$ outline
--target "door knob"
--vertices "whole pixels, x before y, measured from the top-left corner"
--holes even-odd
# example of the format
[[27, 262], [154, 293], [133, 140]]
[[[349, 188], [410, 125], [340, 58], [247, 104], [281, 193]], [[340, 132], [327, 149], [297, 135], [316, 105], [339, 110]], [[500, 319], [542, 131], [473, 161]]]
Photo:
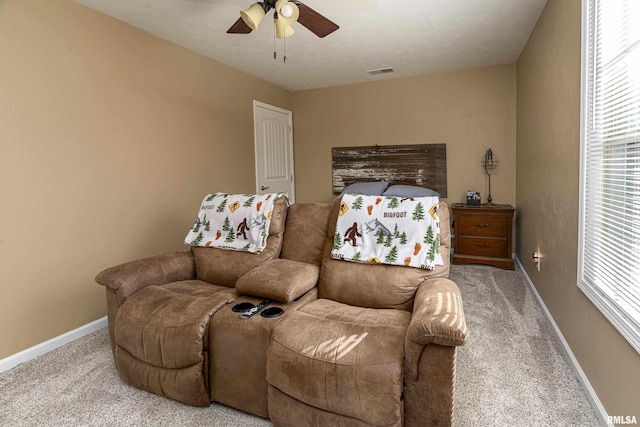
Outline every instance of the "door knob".
[[262, 185], [260, 188], [262, 192], [263, 191], [269, 189], [270, 187]]

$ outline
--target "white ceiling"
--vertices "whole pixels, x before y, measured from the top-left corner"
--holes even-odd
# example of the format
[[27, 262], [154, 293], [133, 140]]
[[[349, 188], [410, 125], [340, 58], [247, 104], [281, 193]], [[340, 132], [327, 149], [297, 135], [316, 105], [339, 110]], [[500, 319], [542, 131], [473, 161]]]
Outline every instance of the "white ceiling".
[[[270, 11], [256, 31], [249, 34], [227, 34], [226, 30], [239, 18], [239, 11], [251, 5], [256, 0], [74, 0], [79, 3], [123, 21], [148, 32], [286, 89], [294, 91], [451, 70], [510, 63], [517, 60], [548, 0], [302, 0], [307, 5], [339, 25], [340, 29], [321, 40], [299, 24], [294, 25], [296, 33], [286, 40], [287, 64], [283, 62], [283, 39], [277, 39], [278, 60], [273, 59], [273, 26]], [[394, 73], [371, 76], [365, 71], [392, 66]]]

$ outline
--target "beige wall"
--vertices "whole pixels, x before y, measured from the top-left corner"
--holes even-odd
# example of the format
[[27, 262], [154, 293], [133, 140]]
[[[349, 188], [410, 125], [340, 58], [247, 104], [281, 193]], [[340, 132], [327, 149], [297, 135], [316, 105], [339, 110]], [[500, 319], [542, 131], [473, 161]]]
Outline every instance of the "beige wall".
[[442, 73], [298, 92], [293, 94], [296, 177], [296, 195], [299, 202], [332, 200], [331, 148], [345, 146], [447, 143], [448, 199], [450, 203], [463, 201], [468, 189], [480, 191], [484, 202], [487, 194], [486, 179], [480, 161], [487, 148], [492, 148], [503, 162], [492, 178], [492, 193], [494, 202], [515, 204], [515, 105], [515, 65], [498, 66]]
[[[619, 334], [577, 287], [578, 218], [579, 196], [581, 10], [580, 0], [550, 0], [517, 64], [517, 202], [518, 206], [517, 239], [517, 253], [609, 415], [634, 415], [640, 419], [638, 388], [640, 382], [640, 356]], [[543, 256], [540, 273], [536, 271], [531, 261], [531, 253], [538, 249]]]
[[0, 269], [0, 359], [92, 321], [105, 314], [104, 290], [92, 280], [103, 267], [164, 251], [185, 249], [181, 242], [193, 220], [202, 197], [209, 191], [251, 192], [255, 190], [252, 99], [290, 109], [290, 93], [67, 0], [0, 0]]
[[[516, 66], [505, 65], [300, 92], [292, 94], [68, 1], [0, 0], [0, 219], [0, 359], [105, 315], [104, 290], [92, 282], [95, 274], [106, 266], [159, 252], [184, 249], [180, 243], [204, 193], [214, 190], [245, 192], [254, 190], [252, 111], [253, 98], [294, 111], [297, 200], [302, 201], [331, 201], [331, 147], [380, 144], [447, 143], [449, 202], [461, 201], [467, 189], [479, 190], [486, 197], [486, 180], [478, 163], [486, 148], [492, 147], [503, 161], [491, 182], [495, 202], [518, 204], [518, 254], [604, 404], [611, 415], [638, 415], [635, 386], [640, 382], [640, 358], [576, 287], [579, 139], [580, 0], [550, 0], [517, 66], [517, 157], [516, 152]], [[536, 248], [544, 255], [541, 273], [536, 272], [528, 259]]]

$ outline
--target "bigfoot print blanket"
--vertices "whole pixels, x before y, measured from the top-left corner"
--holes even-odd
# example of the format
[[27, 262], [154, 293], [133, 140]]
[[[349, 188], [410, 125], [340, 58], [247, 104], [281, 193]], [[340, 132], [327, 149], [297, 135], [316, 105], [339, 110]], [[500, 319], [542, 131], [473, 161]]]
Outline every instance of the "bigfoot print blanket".
[[286, 195], [282, 193], [276, 193], [261, 195], [211, 193], [205, 197], [201, 205], [197, 218], [185, 238], [185, 243], [194, 246], [213, 247], [259, 253], [265, 248], [274, 204], [277, 199]]
[[333, 258], [356, 262], [401, 265], [433, 270], [436, 265], [444, 265], [440, 251], [439, 197], [425, 197], [407, 198], [380, 196], [346, 195], [342, 196], [337, 222], [332, 253]]

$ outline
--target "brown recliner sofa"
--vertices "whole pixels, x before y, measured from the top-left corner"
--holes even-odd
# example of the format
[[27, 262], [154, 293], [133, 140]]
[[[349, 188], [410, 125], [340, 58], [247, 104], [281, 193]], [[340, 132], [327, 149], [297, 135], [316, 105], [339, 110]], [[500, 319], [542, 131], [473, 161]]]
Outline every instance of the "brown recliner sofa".
[[[463, 344], [467, 333], [457, 286], [448, 279], [449, 261], [431, 272], [414, 268], [355, 264], [329, 258], [338, 204], [294, 204], [288, 208], [283, 200], [276, 203], [265, 250], [257, 255], [211, 248], [193, 248], [189, 251], [161, 255], [116, 266], [99, 273], [95, 280], [106, 287], [109, 334], [118, 372], [128, 384], [192, 405], [205, 406], [214, 401], [270, 419], [277, 425], [431, 425], [451, 423], [455, 369], [455, 346]], [[266, 298], [285, 312], [275, 319], [256, 315], [245, 321], [232, 308], [241, 302], [258, 303]], [[450, 244], [448, 207], [441, 203], [441, 250], [448, 255]]]

